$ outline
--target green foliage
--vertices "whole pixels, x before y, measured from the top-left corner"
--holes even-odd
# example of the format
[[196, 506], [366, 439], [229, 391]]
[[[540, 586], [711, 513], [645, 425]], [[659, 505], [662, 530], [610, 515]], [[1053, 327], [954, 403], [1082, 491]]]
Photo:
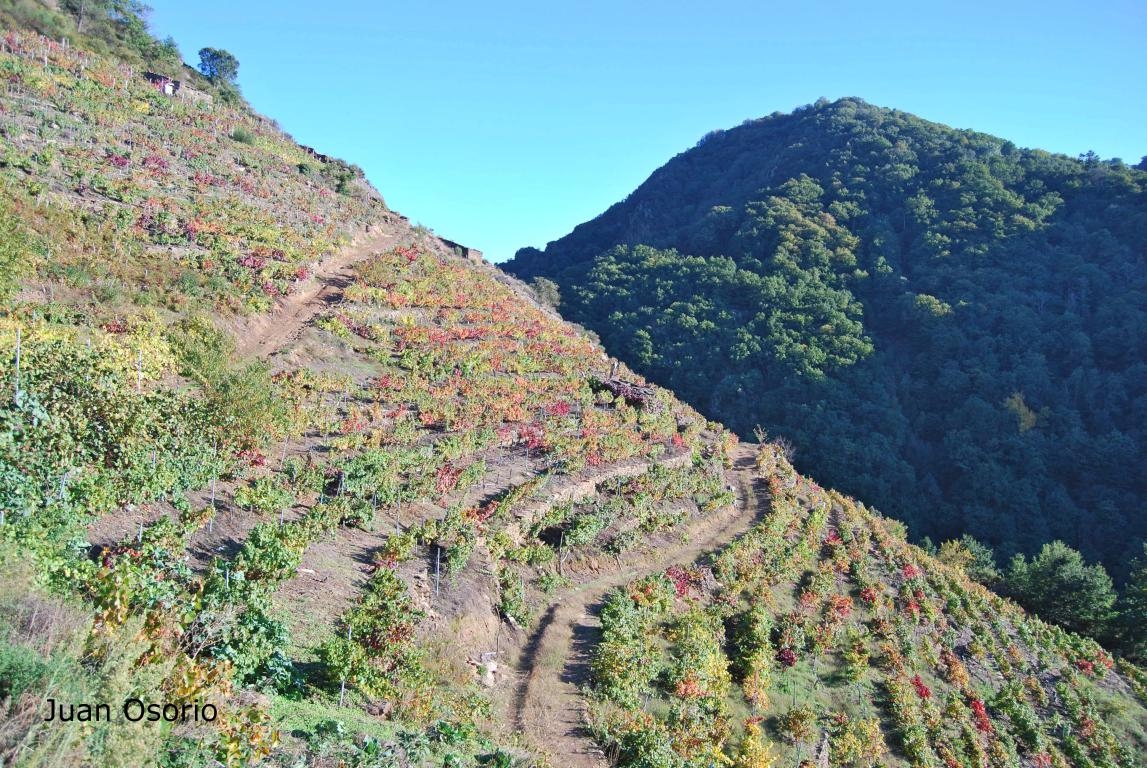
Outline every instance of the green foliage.
[[559, 307], [561, 302], [561, 298], [558, 285], [551, 280], [544, 277], [536, 277], [530, 284], [535, 294], [541, 302], [550, 307], [555, 309]]
[[1131, 573], [1118, 604], [1118, 632], [1121, 647], [1135, 660], [1141, 664], [1147, 661], [1147, 545], [1145, 544], [1143, 556], [1133, 561]]
[[198, 66], [200, 72], [214, 83], [220, 83], [234, 85], [238, 75], [239, 63], [236, 57], [227, 50], [205, 47], [198, 52], [200, 62]]
[[7, 700], [12, 703], [21, 696], [23, 692], [43, 681], [48, 672], [48, 666], [41, 656], [32, 649], [22, 645], [13, 645], [0, 638], [0, 701]]
[[936, 555], [940, 561], [961, 569], [973, 580], [990, 587], [994, 586], [999, 582], [1001, 575], [997, 566], [994, 553], [991, 548], [966, 533], [961, 539], [944, 542]]
[[293, 495], [282, 486], [282, 481], [276, 476], [263, 476], [238, 489], [235, 494], [235, 502], [238, 506], [264, 514], [278, 513], [289, 507], [294, 501]]
[[526, 602], [525, 595], [525, 584], [520, 574], [508, 567], [502, 569], [499, 578], [500, 597], [499, 610], [500, 614], [515, 625], [521, 627], [527, 627], [530, 623], [532, 614]]
[[10, 0], [0, 5], [0, 19], [7, 28], [30, 28], [52, 39], [69, 38], [76, 44], [101, 53], [111, 53], [126, 60], [138, 62], [154, 67], [178, 67], [181, 63], [178, 50], [172, 38], [159, 41], [148, 32], [147, 18], [151, 8], [136, 0], [62, 0], [56, 5], [37, 0]]
[[198, 382], [203, 389], [204, 399], [218, 415], [220, 426], [226, 430], [229, 441], [245, 447], [260, 444], [270, 436], [285, 429], [287, 425], [287, 406], [279, 394], [266, 365], [260, 362], [235, 364], [234, 342], [208, 319], [200, 315], [192, 315], [167, 330], [182, 374]]
[[20, 280], [28, 276], [32, 271], [37, 260], [33, 243], [25, 231], [19, 220], [8, 207], [0, 204], [0, 301], [8, 301], [18, 288]]
[[337, 637], [327, 642], [322, 649], [322, 658], [327, 665], [334, 682], [344, 680], [370, 696], [394, 699], [411, 695], [411, 689], [419, 692], [426, 683], [421, 665], [421, 653], [414, 641], [414, 628], [424, 614], [413, 607], [406, 586], [390, 568], [382, 568], [375, 573], [360, 604], [343, 617], [344, 628]]
[[[1038, 620], [904, 541], [900, 527], [865, 510], [854, 501], [795, 475], [779, 448], [766, 446], [757, 463], [769, 487], [769, 510], [759, 523], [712, 559], [710, 581], [704, 567], [672, 566], [661, 576], [637, 580], [608, 596], [601, 612], [601, 639], [593, 659], [589, 721], [603, 749], [617, 749], [619, 766], [645, 765], [646, 749], [671, 749], [686, 766], [735, 764], [749, 752], [757, 760], [746, 765], [798, 764], [827, 732], [833, 765], [1020, 765], [1022, 757], [1068, 755], [1062, 765], [1122, 765], [1147, 742], [1147, 709], [1127, 696], [1114, 695], [1115, 686], [1142, 679], [1130, 664], [1113, 680], [1115, 661], [1095, 643]], [[761, 741], [761, 724], [777, 739], [770, 749]], [[972, 557], [963, 545], [947, 554]]]
[[[275, 297], [291, 292], [319, 258], [385, 208], [379, 196], [345, 163], [331, 158], [314, 178], [302, 178], [297, 169], [310, 155], [287, 135], [246, 107], [234, 86], [221, 80], [214, 84], [182, 66], [173, 46], [153, 40], [131, 2], [114, 1], [112, 26], [127, 36], [113, 45], [99, 43], [98, 24], [86, 27], [95, 37], [75, 33], [76, 19], [39, 0], [21, 0], [17, 7], [42, 6], [40, 15], [56, 20], [53, 24], [17, 23], [0, 55], [0, 68], [10, 84], [9, 120], [29, 128], [0, 137], [0, 208], [17, 214], [35, 250], [52, 258], [25, 258], [24, 272], [56, 289], [61, 281], [90, 300], [100, 322], [109, 322], [130, 304], [151, 304], [179, 313], [191, 307], [253, 311], [268, 308]], [[179, 96], [164, 95], [141, 75], [148, 70], [181, 81]], [[103, 13], [110, 3], [83, 0], [84, 13]], [[10, 254], [0, 254], [0, 285], [11, 263]], [[56, 29], [48, 40], [28, 31], [27, 27]], [[237, 141], [214, 141], [231, 134]]]
[[238, 143], [250, 145], [254, 145], [255, 141], [255, 137], [253, 133], [245, 128], [241, 127], [237, 127], [231, 134], [231, 138]]
[[944, 541], [969, 533], [1009, 558], [1060, 537], [1120, 577], [1147, 537], [1144, 474], [1129, 469], [1147, 463], [1147, 424], [1138, 407], [1146, 393], [1147, 281], [1140, 266], [1147, 237], [1147, 174], [1119, 163], [1019, 149], [1000, 138], [950, 128], [851, 98], [770, 116], [714, 135], [663, 166], [625, 200], [541, 251], [524, 248], [506, 267], [524, 279], [550, 279], [560, 286], [565, 314], [600, 334], [606, 345], [641, 371], [745, 436], [758, 424], [791, 440], [803, 469], [907, 522], [914, 535]]
[[[230, 576], [237, 592], [243, 592], [243, 598], [237, 601], [231, 589], [208, 592], [206, 606], [198, 618], [197, 627], [204, 628], [204, 639], [209, 640], [208, 648], [213, 659], [230, 664], [234, 679], [239, 683], [256, 685], [276, 690], [286, 690], [295, 685], [295, 674], [287, 653], [290, 637], [285, 622], [274, 615], [270, 597], [257, 587], [246, 588], [242, 572]], [[219, 581], [219, 574], [214, 574], [215, 582]]]
[[1100, 565], [1087, 565], [1081, 554], [1058, 540], [1043, 546], [1039, 554], [1030, 561], [1018, 554], [1012, 561], [1001, 589], [1042, 618], [1074, 631], [1094, 636], [1105, 636], [1112, 618], [1112, 610], [1116, 597], [1111, 579]]
[[[214, 441], [226, 446], [210, 409], [190, 396], [160, 389], [137, 392], [135, 378], [113, 346], [110, 351], [76, 345], [64, 338], [26, 335], [22, 343], [20, 396], [5, 398], [0, 411], [0, 509], [30, 537], [58, 537], [75, 525], [120, 503], [150, 501], [202, 486], [222, 467]], [[14, 337], [8, 336], [0, 345], [7, 359], [14, 357]]]

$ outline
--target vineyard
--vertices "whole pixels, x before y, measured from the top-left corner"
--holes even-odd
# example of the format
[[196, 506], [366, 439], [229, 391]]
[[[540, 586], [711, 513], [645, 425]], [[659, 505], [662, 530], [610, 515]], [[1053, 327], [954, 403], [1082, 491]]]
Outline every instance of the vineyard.
[[[264, 119], [238, 106], [173, 99], [156, 92], [130, 66], [30, 34], [15, 31], [4, 38], [3, 194], [14, 297], [0, 331], [11, 397], [5, 397], [1, 525], [6, 569], [30, 575], [3, 600], [2, 666], [8, 715], [0, 740], [5, 757], [29, 763], [68, 751], [100, 764], [134, 764], [140, 753], [177, 765], [216, 760], [237, 766], [304, 749], [334, 763], [394, 757], [455, 761], [513, 740], [489, 727], [494, 705], [462, 657], [455, 668], [427, 658], [421, 647], [477, 558], [494, 568], [481, 587], [493, 595], [492, 615], [526, 626], [541, 602], [608, 542], [627, 547], [720, 499], [700, 418], [678, 407], [654, 418], [595, 394], [588, 371], [609, 366], [598, 348], [451, 256], [386, 211], [381, 199], [345, 164], [317, 161]], [[320, 261], [368, 225], [410, 244], [369, 260], [338, 309], [319, 318], [302, 342], [340, 349], [336, 366], [311, 358], [298, 365], [234, 361], [234, 342], [204, 313], [267, 311], [310, 279]], [[156, 692], [179, 701], [212, 700], [225, 712], [213, 729], [166, 733], [100, 726], [53, 731], [36, 724], [46, 698], [67, 699], [52, 669], [90, 697]], [[78, 599], [81, 619], [58, 629], [62, 639], [42, 646], [39, 604]], [[545, 530], [585, 518], [568, 544], [543, 542], [541, 526], [518, 510], [550, 516]], [[596, 504], [595, 473], [629, 483], [651, 472], [649, 486], [629, 497], [616, 483]], [[406, 584], [434, 568], [436, 605]], [[653, 508], [652, 495], [683, 500], [665, 520]], [[544, 500], [567, 487], [568, 505], [555, 515]], [[308, 573], [324, 583], [322, 595], [307, 594]], [[388, 717], [365, 719], [355, 713], [383, 707]]]
[[[560, 319], [527, 288], [391, 213], [354, 167], [307, 150], [242, 104], [164, 96], [124, 62], [17, 30], [0, 42], [0, 291], [7, 300], [0, 314], [0, 570], [0, 764], [18, 766], [583, 766], [835, 765], [1004, 766], [1132, 766], [1147, 746], [1146, 674], [1079, 638], [1043, 624], [906, 544], [896, 524], [796, 474], [774, 445], [750, 446], [610, 358], [591, 334]], [[43, 722], [45, 702], [121, 702], [129, 698], [218, 708], [211, 723]]]
[[804, 759], [832, 766], [1137, 766], [1147, 743], [1147, 707], [1114, 703], [1142, 685], [1114, 671], [1114, 660], [1097, 645], [1039, 621], [904, 542], [902, 527], [796, 474], [781, 453], [766, 445], [758, 457], [758, 472], [769, 488], [770, 510], [766, 520], [699, 565], [679, 566], [634, 581], [609, 595], [602, 610], [602, 640], [594, 655], [590, 721], [597, 739], [621, 765], [698, 766], [723, 762], [746, 767], [794, 764]]
[[170, 97], [158, 91], [131, 66], [32, 34], [12, 31], [0, 42], [0, 70], [4, 83], [0, 131], [0, 213], [6, 219], [18, 219], [36, 244], [40, 271], [38, 284], [99, 323], [114, 323], [134, 305], [176, 311], [223, 306], [239, 312], [262, 311], [309, 277], [319, 259], [387, 212], [381, 197], [366, 184], [358, 170], [338, 160], [318, 161], [267, 120], [238, 106]]

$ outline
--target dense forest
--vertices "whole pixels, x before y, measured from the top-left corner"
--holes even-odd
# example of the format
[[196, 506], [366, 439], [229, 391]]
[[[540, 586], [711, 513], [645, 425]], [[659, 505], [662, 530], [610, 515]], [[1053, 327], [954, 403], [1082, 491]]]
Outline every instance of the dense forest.
[[715, 131], [662, 167], [624, 201], [540, 251], [525, 247], [506, 266], [510, 272], [560, 292], [562, 313], [598, 332], [610, 351], [745, 436], [759, 427], [792, 443], [799, 468], [904, 520], [917, 538], [950, 539], [966, 532], [994, 546], [1001, 558], [1037, 551], [1045, 542], [1060, 539], [1123, 578], [1147, 535], [1143, 511], [1147, 392], [1147, 173], [1117, 159], [1075, 158], [1024, 148], [994, 136], [951, 128], [853, 98], [750, 121], [729, 131]]

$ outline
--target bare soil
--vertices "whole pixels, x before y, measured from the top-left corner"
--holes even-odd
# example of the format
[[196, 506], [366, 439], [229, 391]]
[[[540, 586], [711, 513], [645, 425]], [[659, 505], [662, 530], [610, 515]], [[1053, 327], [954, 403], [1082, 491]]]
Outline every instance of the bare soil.
[[676, 563], [695, 562], [746, 531], [766, 513], [765, 494], [754, 474], [756, 447], [742, 443], [735, 454], [734, 467], [727, 473], [737, 492], [737, 503], [718, 517], [711, 516], [692, 523], [684, 545], [660, 548], [654, 557], [637, 566], [629, 564], [575, 588], [549, 607], [527, 641], [518, 664], [519, 681], [513, 704], [513, 721], [530, 743], [549, 756], [552, 764], [566, 768], [603, 768], [610, 765], [587, 731], [585, 700], [579, 690], [588, 683], [592, 652], [601, 631], [598, 613], [605, 593], [644, 574], [656, 572]]
[[280, 299], [274, 311], [247, 318], [235, 325], [238, 356], [268, 357], [299, 335], [305, 326], [322, 311], [339, 303], [345, 290], [354, 281], [353, 265], [410, 238], [410, 229], [403, 224], [387, 223], [374, 225], [371, 232], [360, 236], [348, 247], [340, 250], [318, 264], [313, 274], [299, 289]]

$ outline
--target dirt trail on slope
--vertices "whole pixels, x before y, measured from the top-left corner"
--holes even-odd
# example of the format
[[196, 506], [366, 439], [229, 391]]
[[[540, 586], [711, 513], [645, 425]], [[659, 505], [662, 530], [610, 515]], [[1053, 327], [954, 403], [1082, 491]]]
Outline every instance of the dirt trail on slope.
[[[414, 232], [400, 219], [375, 222], [370, 233], [362, 233], [347, 246], [319, 262], [312, 276], [296, 291], [281, 299], [270, 312], [232, 322], [231, 327], [236, 339], [236, 354], [241, 358], [252, 356], [266, 358], [278, 351], [302, 332], [303, 328], [323, 309], [341, 303], [344, 290], [354, 281], [353, 266], [375, 254], [414, 238]], [[199, 567], [205, 567], [221, 542], [227, 543], [232, 551], [237, 548], [258, 519], [240, 519], [239, 523], [233, 523], [228, 501], [234, 493], [235, 483], [220, 481], [217, 485], [217, 506], [229, 512], [226, 520], [218, 520], [212, 528], [198, 532], [192, 542], [193, 553]], [[109, 546], [122, 540], [143, 525], [149, 525], [161, 517], [175, 515], [169, 504], [161, 503], [126, 509], [127, 514], [105, 514], [88, 527], [88, 540], [95, 547]], [[189, 499], [196, 508], [208, 505], [209, 489], [205, 488], [189, 494]]]
[[[384, 541], [396, 521], [391, 510], [378, 512], [373, 533], [340, 526], [333, 537], [326, 537], [311, 544], [303, 555], [298, 572], [280, 586], [277, 594], [282, 603], [299, 607], [288, 612], [292, 617], [292, 632], [299, 627], [331, 623], [351, 606], [374, 569], [372, 554]], [[687, 451], [651, 460], [634, 458], [600, 468], [558, 478], [537, 492], [545, 497], [525, 503], [513, 513], [517, 518], [529, 521], [546, 512], [554, 505], [590, 497], [599, 484], [611, 480], [635, 477], [648, 472], [655, 464], [667, 468], [678, 468], [690, 463], [693, 454]], [[498, 470], [496, 478], [492, 472], [488, 480], [442, 502], [407, 504], [402, 515], [402, 525], [408, 529], [430, 519], [440, 519], [451, 506], [459, 505], [463, 508], [479, 506], [500, 497], [517, 485], [524, 477]], [[536, 474], [537, 470], [527, 461], [517, 469], [527, 477]], [[321, 601], [309, 602], [316, 592], [322, 593]], [[242, 538], [231, 537], [236, 546], [241, 545]], [[432, 571], [427, 561], [425, 575], [432, 576]], [[436, 612], [442, 606], [435, 604], [429, 607]], [[493, 465], [488, 453], [484, 458]]]
[[411, 233], [406, 227], [391, 223], [374, 224], [374, 231], [360, 236], [356, 241], [319, 263], [314, 273], [302, 287], [281, 299], [272, 311], [245, 320], [236, 326], [237, 351], [240, 356], [254, 355], [265, 358], [277, 351], [298, 335], [308, 323], [323, 310], [339, 303], [342, 299], [344, 290], [354, 281], [353, 265], [408, 239]]
[[739, 503], [717, 519], [711, 517], [696, 521], [689, 529], [692, 540], [683, 547], [662, 550], [649, 562], [606, 575], [582, 586], [551, 606], [527, 642], [520, 664], [521, 679], [513, 707], [516, 723], [533, 745], [549, 755], [553, 763], [564, 768], [603, 768], [609, 764], [592, 740], [585, 726], [585, 705], [578, 688], [588, 682], [591, 656], [601, 626], [595, 608], [607, 592], [641, 575], [656, 572], [676, 563], [689, 563], [726, 544], [749, 529], [767, 510], [764, 493], [756, 488], [755, 468], [756, 446], [741, 443], [734, 456], [734, 467], [727, 473], [735, 486]]

